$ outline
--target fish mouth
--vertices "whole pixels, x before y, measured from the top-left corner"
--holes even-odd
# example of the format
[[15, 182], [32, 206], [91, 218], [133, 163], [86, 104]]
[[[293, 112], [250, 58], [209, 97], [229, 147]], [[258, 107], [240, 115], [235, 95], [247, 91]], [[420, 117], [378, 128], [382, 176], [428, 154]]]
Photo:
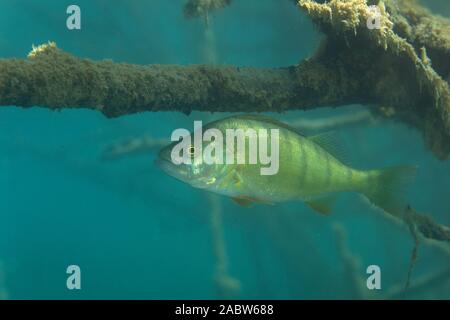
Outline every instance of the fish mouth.
[[174, 165], [170, 160], [162, 158], [156, 158], [154, 162], [155, 165], [159, 168], [166, 172], [170, 171], [170, 172], [174, 171]]
[[164, 158], [156, 158], [154, 162], [156, 166], [170, 176], [180, 181], [185, 182], [186, 178], [186, 174], [175, 165], [171, 160]]

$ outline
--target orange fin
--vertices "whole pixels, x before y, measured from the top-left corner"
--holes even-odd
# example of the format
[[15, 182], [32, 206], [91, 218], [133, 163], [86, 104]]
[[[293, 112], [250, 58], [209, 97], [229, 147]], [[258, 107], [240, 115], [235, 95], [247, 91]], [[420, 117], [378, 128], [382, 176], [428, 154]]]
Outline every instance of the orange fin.
[[238, 197], [233, 197], [232, 200], [237, 204], [244, 207], [250, 207], [254, 202], [246, 198]]
[[240, 196], [238, 197], [233, 197], [232, 199], [233, 201], [241, 206], [245, 207], [249, 207], [256, 203], [263, 204], [268, 204], [272, 205], [273, 204], [267, 201], [255, 198], [244, 196]]
[[305, 202], [308, 206], [316, 212], [322, 214], [327, 215], [331, 213], [333, 204], [336, 200], [336, 196], [329, 196], [325, 197], [308, 201]]

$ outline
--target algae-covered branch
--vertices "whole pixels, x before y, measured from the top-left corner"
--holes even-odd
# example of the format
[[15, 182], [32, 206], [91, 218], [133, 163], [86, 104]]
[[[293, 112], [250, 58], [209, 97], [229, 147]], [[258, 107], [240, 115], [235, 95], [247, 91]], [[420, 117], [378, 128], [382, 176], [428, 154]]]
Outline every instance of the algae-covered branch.
[[[144, 111], [179, 111], [187, 113], [194, 110], [205, 111], [243, 111], [247, 112], [280, 111], [298, 108], [311, 108], [320, 106], [341, 104], [344, 99], [348, 103], [357, 102], [352, 97], [357, 89], [345, 87], [338, 89], [339, 85], [346, 83], [337, 70], [324, 69], [322, 65], [311, 62], [305, 62], [299, 67], [291, 67], [275, 69], [241, 68], [231, 66], [185, 65], [152, 65], [146, 66], [81, 59], [60, 50], [52, 42], [34, 49], [26, 60], [9, 59], [0, 61], [0, 105], [13, 105], [27, 107], [36, 105], [55, 109], [83, 107], [99, 110], [109, 117], [114, 117]], [[334, 94], [326, 94], [332, 88]]]
[[[446, 159], [450, 150], [450, 94], [448, 82], [450, 78], [450, 20], [432, 14], [412, 0], [391, 1], [341, 0], [332, 0], [324, 4], [309, 0], [300, 0], [299, 5], [311, 18], [327, 36], [326, 42], [316, 56], [315, 61], [342, 65], [366, 91], [361, 95], [373, 103], [373, 110], [383, 116], [393, 118], [410, 124], [422, 131], [427, 145], [438, 158]], [[373, 7], [378, 11], [378, 28], [368, 28], [368, 21], [374, 18]]]

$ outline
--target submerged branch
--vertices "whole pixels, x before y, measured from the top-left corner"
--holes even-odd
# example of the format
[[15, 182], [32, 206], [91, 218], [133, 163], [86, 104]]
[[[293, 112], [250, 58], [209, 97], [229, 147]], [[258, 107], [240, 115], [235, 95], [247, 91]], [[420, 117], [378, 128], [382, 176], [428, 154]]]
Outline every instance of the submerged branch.
[[[373, 103], [373, 110], [383, 116], [401, 121], [411, 125], [422, 131], [426, 144], [437, 157], [446, 159], [450, 151], [450, 92], [448, 82], [450, 78], [450, 20], [435, 16], [412, 0], [385, 1], [347, 0], [332, 0], [322, 3], [310, 0], [301, 0], [297, 3], [311, 18], [316, 25], [327, 35], [327, 39], [314, 58], [318, 62], [343, 65], [355, 78], [363, 90], [360, 95]], [[369, 22], [378, 16], [378, 26], [369, 28]], [[368, 3], [377, 3], [376, 7], [370, 7]], [[373, 8], [377, 9], [380, 14], [374, 15]]]
[[348, 128], [352, 126], [361, 125], [370, 125], [376, 123], [376, 119], [369, 110], [362, 110], [361, 111], [338, 115], [330, 117], [314, 118], [315, 119], [307, 118], [301, 118], [295, 119], [288, 121], [289, 125], [303, 132], [314, 131], [320, 131], [324, 132], [329, 131], [333, 131], [342, 128]]
[[438, 287], [442, 287], [447, 286], [450, 281], [450, 269], [446, 269], [435, 273], [423, 276], [415, 281], [413, 285], [409, 287], [408, 291], [405, 293], [404, 288], [400, 285], [395, 286], [389, 290], [386, 296], [387, 299], [392, 300], [402, 299], [405, 298], [405, 294], [408, 294], [408, 296], [412, 294], [421, 294], [429, 292], [433, 289], [435, 289]]
[[333, 230], [335, 234], [336, 240], [337, 250], [343, 264], [345, 281], [349, 287], [352, 299], [363, 299], [368, 298], [367, 293], [367, 289], [364, 285], [366, 284], [365, 278], [361, 277], [360, 267], [361, 267], [359, 258], [352, 253], [348, 247], [347, 240], [347, 233], [345, 229], [341, 224], [335, 223], [333, 226]]
[[228, 257], [226, 251], [224, 232], [224, 228], [222, 220], [222, 208], [219, 197], [209, 194], [211, 209], [210, 226], [212, 239], [211, 243], [212, 245], [215, 263], [215, 282], [219, 297], [223, 299], [229, 299], [237, 296], [240, 290], [240, 282], [229, 274], [228, 265]]
[[439, 224], [433, 220], [430, 216], [418, 212], [409, 206], [406, 209], [406, 213], [405, 218], [413, 222], [416, 227], [422, 236], [426, 238], [441, 241], [450, 242], [450, 228]]
[[[348, 104], [362, 102], [357, 93], [357, 88], [349, 89], [340, 72], [313, 62], [304, 62], [298, 67], [273, 69], [245, 68], [226, 66], [192, 65], [188, 66], [168, 65], [155, 65], [145, 66], [81, 59], [64, 52], [51, 43], [37, 48], [26, 60], [10, 59], [0, 60], [0, 105], [12, 105], [25, 107], [38, 106], [47, 107], [52, 109], [81, 107], [99, 110], [110, 118], [143, 111], [180, 111], [188, 113], [194, 110], [215, 112], [219, 111], [226, 112], [240, 111], [244, 112], [280, 111], [299, 108], [304, 109], [327, 105]], [[328, 94], [328, 88], [332, 88], [333, 94]]]
[[146, 154], [154, 151], [161, 148], [167, 144], [167, 139], [157, 139], [150, 136], [144, 136], [140, 137], [132, 138], [121, 141], [116, 142], [109, 145], [102, 151], [100, 158], [104, 161], [108, 161], [139, 154]]

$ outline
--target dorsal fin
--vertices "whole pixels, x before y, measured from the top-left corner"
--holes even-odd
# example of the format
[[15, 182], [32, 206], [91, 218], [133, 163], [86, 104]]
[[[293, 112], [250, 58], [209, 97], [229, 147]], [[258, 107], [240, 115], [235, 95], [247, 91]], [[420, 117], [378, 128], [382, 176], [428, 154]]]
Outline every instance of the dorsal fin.
[[[307, 137], [307, 138], [315, 143], [329, 153], [338, 160], [344, 164], [348, 164], [348, 159], [347, 152], [343, 146], [340, 138], [338, 134], [333, 131], [323, 133], [319, 134]], [[297, 134], [301, 136], [306, 137], [304, 134], [294, 127], [291, 126], [276, 119], [271, 118], [267, 116], [258, 114], [241, 114], [239, 115], [235, 115], [222, 119], [211, 122], [208, 126], [212, 126], [213, 127], [215, 123], [223, 121], [229, 119], [234, 118], [238, 119], [251, 120], [268, 123], [288, 130]]]
[[267, 123], [286, 129], [291, 131], [302, 136], [306, 136], [304, 134], [297, 129], [281, 121], [264, 115], [256, 114], [242, 114], [240, 115], [232, 116], [232, 118], [236, 118], [241, 119], [258, 121]]
[[347, 152], [338, 134], [333, 131], [327, 132], [307, 137], [309, 140], [314, 142], [338, 160], [344, 164], [348, 164], [348, 159]]

